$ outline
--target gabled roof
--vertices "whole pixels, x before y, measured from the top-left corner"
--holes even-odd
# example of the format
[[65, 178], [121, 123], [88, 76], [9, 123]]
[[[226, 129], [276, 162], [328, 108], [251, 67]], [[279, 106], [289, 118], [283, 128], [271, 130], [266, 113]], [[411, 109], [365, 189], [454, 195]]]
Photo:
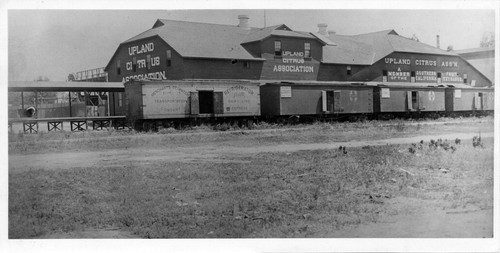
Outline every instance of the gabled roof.
[[277, 25], [255, 30], [248, 34], [246, 38], [241, 42], [242, 44], [247, 43], [258, 41], [260, 41], [268, 37], [273, 35], [276, 36], [293, 37], [313, 39], [316, 38], [309, 33], [305, 32], [293, 31], [285, 25], [281, 24], [282, 25]]
[[343, 64], [362, 65], [368, 65], [372, 64], [373, 60], [373, 50], [370, 44], [365, 43], [361, 42], [350, 36], [337, 35], [333, 35], [328, 38], [335, 44], [333, 45], [327, 45], [323, 47], [323, 63]]
[[231, 59], [254, 60], [262, 60], [259, 58], [255, 58], [246, 50], [241, 45], [241, 41], [256, 28], [244, 29], [236, 26], [213, 24], [168, 20], [159, 18], [152, 28], [122, 43], [123, 44], [149, 37], [158, 36], [178, 52], [182, 57], [209, 58]]
[[400, 52], [426, 54], [443, 55], [457, 56], [457, 54], [436, 48], [423, 43], [406, 38], [399, 35], [393, 30], [386, 30], [382, 31], [351, 36], [333, 35], [327, 38], [337, 46], [325, 46], [323, 52], [323, 63], [371, 65], [390, 54], [394, 52]]
[[445, 55], [452, 56], [458, 56], [455, 53], [444, 50], [413, 40], [400, 36], [393, 35], [389, 35], [388, 38], [389, 42], [392, 46], [395, 52], [401, 52], [419, 53], [426, 54]]
[[311, 33], [311, 35], [312, 35], [321, 41], [324, 45], [328, 45], [335, 46], [336, 44], [331, 41], [330, 38], [320, 33]]

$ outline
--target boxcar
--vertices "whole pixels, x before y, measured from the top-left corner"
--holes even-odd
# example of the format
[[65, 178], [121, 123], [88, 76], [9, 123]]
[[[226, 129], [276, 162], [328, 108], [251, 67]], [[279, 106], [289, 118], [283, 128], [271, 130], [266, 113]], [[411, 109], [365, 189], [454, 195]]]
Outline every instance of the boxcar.
[[219, 118], [253, 116], [260, 116], [260, 103], [259, 84], [255, 82], [245, 81], [221, 80], [180, 80], [178, 81], [133, 81], [125, 83], [125, 96], [127, 107], [127, 120], [136, 128], [140, 128], [140, 124], [148, 123], [163, 124], [166, 120], [200, 118]]
[[473, 87], [465, 85], [453, 85], [455, 86], [446, 88], [446, 111], [450, 113], [455, 112], [490, 111], [494, 110], [494, 88], [478, 87]]
[[268, 83], [261, 86], [261, 111], [263, 116], [298, 116], [302, 115], [311, 116], [334, 117], [356, 114], [369, 114], [373, 113], [373, 88], [360, 83], [317, 82], [295, 82], [293, 83], [285, 82], [279, 83]]
[[444, 113], [445, 109], [445, 87], [436, 85], [418, 84], [413, 83], [411, 84], [378, 84], [374, 86], [374, 111], [378, 116], [385, 115], [410, 114], [433, 113]]

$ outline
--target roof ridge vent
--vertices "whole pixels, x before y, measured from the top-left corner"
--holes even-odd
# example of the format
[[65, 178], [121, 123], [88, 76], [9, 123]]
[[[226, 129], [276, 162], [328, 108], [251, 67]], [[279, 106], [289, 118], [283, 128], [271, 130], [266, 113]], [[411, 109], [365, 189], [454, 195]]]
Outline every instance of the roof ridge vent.
[[249, 16], [247, 15], [238, 15], [239, 22], [238, 27], [239, 27], [246, 30], [250, 30], [249, 23], [248, 24]]
[[327, 27], [329, 26], [325, 23], [321, 23], [317, 25], [318, 27], [318, 33], [319, 33], [325, 36], [328, 36], [327, 31]]

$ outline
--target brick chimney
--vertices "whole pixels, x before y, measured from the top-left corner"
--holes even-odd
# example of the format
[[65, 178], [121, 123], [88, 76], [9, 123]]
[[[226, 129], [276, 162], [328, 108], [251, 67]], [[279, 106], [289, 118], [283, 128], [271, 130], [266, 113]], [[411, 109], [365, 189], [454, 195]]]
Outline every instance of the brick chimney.
[[250, 29], [248, 21], [249, 20], [249, 16], [247, 15], [238, 15], [239, 22], [238, 27], [248, 30]]
[[327, 27], [329, 26], [325, 23], [321, 23], [317, 25], [319, 30], [318, 29], [318, 33], [319, 33], [325, 36], [328, 36], [327, 31]]
[[439, 50], [440, 48], [440, 36], [438, 35], [436, 35], [436, 46]]
[[336, 31], [332, 30], [328, 30], [328, 37], [331, 37], [336, 34]]

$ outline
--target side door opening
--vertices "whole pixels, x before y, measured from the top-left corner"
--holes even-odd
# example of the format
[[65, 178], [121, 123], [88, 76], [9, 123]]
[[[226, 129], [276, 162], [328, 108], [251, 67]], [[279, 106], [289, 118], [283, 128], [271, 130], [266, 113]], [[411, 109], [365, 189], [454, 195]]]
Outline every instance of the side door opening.
[[334, 112], [334, 91], [330, 91], [322, 91], [322, 111], [326, 113], [330, 113]]
[[417, 91], [407, 91], [407, 104], [408, 110], [412, 111], [418, 109], [419, 107], [419, 92]]
[[474, 100], [474, 109], [478, 110], [482, 110], [483, 108], [483, 93], [481, 92], [477, 92], [479, 93], [475, 93]]
[[214, 112], [214, 92], [212, 91], [198, 91], [199, 103], [199, 113], [202, 114], [213, 114]]

